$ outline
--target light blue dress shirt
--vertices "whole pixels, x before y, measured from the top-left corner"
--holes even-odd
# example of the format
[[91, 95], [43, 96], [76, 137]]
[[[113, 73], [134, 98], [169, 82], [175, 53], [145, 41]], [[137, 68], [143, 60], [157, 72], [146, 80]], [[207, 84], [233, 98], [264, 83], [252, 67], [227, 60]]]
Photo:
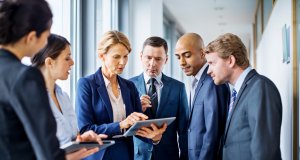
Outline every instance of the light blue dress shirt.
[[51, 108], [57, 124], [57, 131], [56, 135], [60, 143], [60, 145], [62, 145], [71, 141], [76, 138], [78, 131], [77, 121], [74, 109], [73, 110], [72, 104], [69, 97], [67, 93], [63, 92], [61, 88], [57, 85], [55, 85], [55, 91], [58, 102], [61, 108], [62, 112], [61, 113], [52, 99], [48, 91], [48, 95], [49, 99]]
[[246, 68], [238, 78], [235, 84], [233, 84], [235, 85], [231, 84], [234, 88], [237, 93], [236, 96], [237, 98], [240, 89], [245, 79], [248, 74], [252, 69], [250, 66]]

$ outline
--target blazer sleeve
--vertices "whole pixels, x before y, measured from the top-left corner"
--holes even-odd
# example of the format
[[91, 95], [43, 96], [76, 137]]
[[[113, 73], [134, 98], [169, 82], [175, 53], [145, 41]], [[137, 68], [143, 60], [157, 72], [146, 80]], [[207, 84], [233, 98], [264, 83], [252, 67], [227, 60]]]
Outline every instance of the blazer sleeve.
[[12, 94], [14, 94], [11, 101], [13, 105], [15, 111], [24, 127], [26, 133], [31, 143], [37, 159], [65, 159], [64, 151], [59, 148], [59, 144], [58, 140], [56, 136], [56, 123], [50, 107], [44, 80], [42, 75], [39, 70], [29, 67], [18, 77], [16, 77], [16, 83], [12, 89]]
[[254, 157], [252, 158], [258, 160], [271, 159], [277, 159], [280, 151], [279, 147], [280, 145], [280, 134], [282, 115], [282, 107], [281, 98], [279, 93], [275, 85], [271, 83], [264, 82], [251, 89], [252, 94], [248, 98], [247, 104], [248, 114], [248, 119], [252, 135], [252, 138], [250, 143], [251, 155]]
[[188, 107], [187, 96], [184, 84], [182, 86], [181, 84], [180, 95], [180, 100], [178, 114], [179, 121], [178, 128], [179, 143], [180, 153], [180, 159], [185, 160], [183, 159], [188, 159], [188, 136], [187, 132], [188, 118]]
[[209, 81], [208, 93], [202, 96], [205, 96], [204, 101], [204, 119], [205, 123], [206, 131], [203, 137], [203, 144], [200, 153], [199, 160], [206, 159], [216, 159], [217, 155], [218, 148], [220, 143], [220, 137], [222, 132], [222, 128], [220, 123], [222, 123], [223, 117], [222, 109], [218, 109], [221, 108], [226, 108], [227, 104], [227, 99], [226, 95], [223, 95], [225, 88], [228, 89], [222, 85], [220, 86], [215, 85], [213, 81]]
[[[95, 113], [93, 106], [94, 104], [92, 103], [94, 95], [92, 86], [91, 86], [86, 78], [80, 78], [78, 82], [76, 101], [76, 110], [78, 122], [79, 130], [80, 128], [80, 133], [83, 133], [87, 131], [92, 130], [96, 133], [101, 134], [106, 134], [109, 136], [117, 135], [121, 134], [120, 125], [119, 127], [119, 122], [107, 123], [99, 123], [94, 116], [96, 115], [101, 116], [101, 114], [105, 114], [103, 113]], [[105, 105], [103, 104], [102, 108]]]

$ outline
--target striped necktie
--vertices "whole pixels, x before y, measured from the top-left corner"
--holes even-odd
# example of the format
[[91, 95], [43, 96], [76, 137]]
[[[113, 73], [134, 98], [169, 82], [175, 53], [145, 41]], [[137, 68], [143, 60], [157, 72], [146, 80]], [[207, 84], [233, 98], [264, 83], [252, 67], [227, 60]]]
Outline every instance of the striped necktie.
[[236, 99], [236, 97], [237, 93], [235, 89], [233, 89], [232, 92], [230, 102], [229, 109], [228, 113], [227, 120], [229, 119], [232, 113], [234, 105], [233, 105]]

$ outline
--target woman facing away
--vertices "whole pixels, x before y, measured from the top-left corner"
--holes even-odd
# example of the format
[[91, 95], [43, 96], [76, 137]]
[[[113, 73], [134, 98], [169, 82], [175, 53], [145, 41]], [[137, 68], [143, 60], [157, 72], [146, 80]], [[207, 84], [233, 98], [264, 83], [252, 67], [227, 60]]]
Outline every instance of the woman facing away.
[[91, 151], [95, 152], [98, 149], [92, 150], [81, 149], [79, 153], [65, 155], [64, 151], [59, 148], [59, 143], [56, 136], [56, 123], [50, 107], [44, 80], [40, 71], [36, 68], [24, 65], [20, 61], [25, 56], [30, 57], [34, 55], [46, 45], [52, 23], [52, 13], [46, 1], [44, 0], [5, 0], [0, 2], [0, 81], [0, 156], [2, 160], [27, 160], [38, 159], [42, 160], [79, 159], [81, 154], [87, 154]]
[[52, 22], [52, 14], [50, 8], [45, 0], [5, 0], [0, 3], [0, 82], [0, 157], [5, 160], [24, 159], [24, 160], [39, 159], [65, 159], [64, 151], [59, 148], [59, 144], [56, 135], [56, 124], [51, 111], [43, 77], [39, 70], [35, 68], [23, 65], [20, 60], [26, 56], [31, 57], [46, 45]]
[[31, 58], [32, 66], [39, 68], [43, 75], [45, 80], [49, 99], [51, 108], [57, 124], [57, 130], [56, 134], [59, 141], [61, 146], [62, 145], [74, 140], [79, 141], [98, 141], [101, 145], [101, 138], [106, 138], [106, 135], [98, 135], [92, 131], [85, 132], [81, 135], [78, 134], [77, 120], [69, 97], [56, 83], [57, 80], [64, 80], [68, 79], [69, 73], [71, 68], [74, 64], [71, 54], [70, 44], [63, 36], [52, 34], [48, 37], [48, 41], [47, 45], [34, 56]]

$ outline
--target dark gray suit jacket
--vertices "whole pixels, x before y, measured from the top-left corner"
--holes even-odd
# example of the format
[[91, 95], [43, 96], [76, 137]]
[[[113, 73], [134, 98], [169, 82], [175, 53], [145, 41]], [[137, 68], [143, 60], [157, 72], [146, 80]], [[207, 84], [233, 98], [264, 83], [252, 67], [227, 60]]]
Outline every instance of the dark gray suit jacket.
[[264, 160], [268, 159], [273, 160], [281, 159], [280, 146], [280, 133], [282, 117], [282, 106], [280, 94], [273, 82], [264, 76], [258, 74], [255, 70], [251, 70], [246, 77], [240, 89], [236, 100], [233, 105], [234, 105], [233, 112], [231, 118], [227, 121], [224, 139], [223, 154], [223, 160], [235, 160], [239, 159], [246, 160]]
[[226, 122], [227, 108], [230, 99], [230, 95], [228, 86], [224, 84], [222, 85], [215, 85], [213, 79], [207, 74], [208, 66], [204, 71], [199, 81], [195, 91], [195, 95], [193, 100], [191, 104], [191, 109], [189, 121], [188, 132], [188, 152], [190, 160], [214, 160], [218, 158], [220, 149], [221, 141], [221, 136], [223, 135]]
[[11, 53], [0, 48], [0, 127], [0, 160], [30, 160], [34, 159], [47, 160], [54, 160], [64, 159], [64, 151], [59, 149], [59, 143], [56, 137], [56, 123], [51, 111], [43, 77], [39, 70], [35, 68], [26, 66], [21, 63], [20, 60]]
[[[162, 77], [163, 87], [161, 91], [161, 95], [159, 105], [156, 114], [156, 118], [176, 117], [176, 121], [168, 126], [159, 144], [153, 146], [151, 141], [143, 141], [137, 138], [134, 138], [135, 160], [145, 160], [151, 158], [151, 153], [154, 160], [168, 159], [172, 160], [176, 160], [180, 159], [184, 160], [188, 159], [187, 150], [187, 131], [188, 109], [187, 98], [184, 84], [178, 81], [163, 74]], [[146, 94], [146, 87], [144, 79], [143, 74], [140, 75], [129, 80], [131, 80], [134, 83], [141, 94]], [[150, 109], [147, 109], [144, 113], [149, 116], [150, 114]], [[179, 148], [181, 153], [179, 157], [179, 155]], [[177, 133], [178, 135], [178, 142], [177, 139]]]

